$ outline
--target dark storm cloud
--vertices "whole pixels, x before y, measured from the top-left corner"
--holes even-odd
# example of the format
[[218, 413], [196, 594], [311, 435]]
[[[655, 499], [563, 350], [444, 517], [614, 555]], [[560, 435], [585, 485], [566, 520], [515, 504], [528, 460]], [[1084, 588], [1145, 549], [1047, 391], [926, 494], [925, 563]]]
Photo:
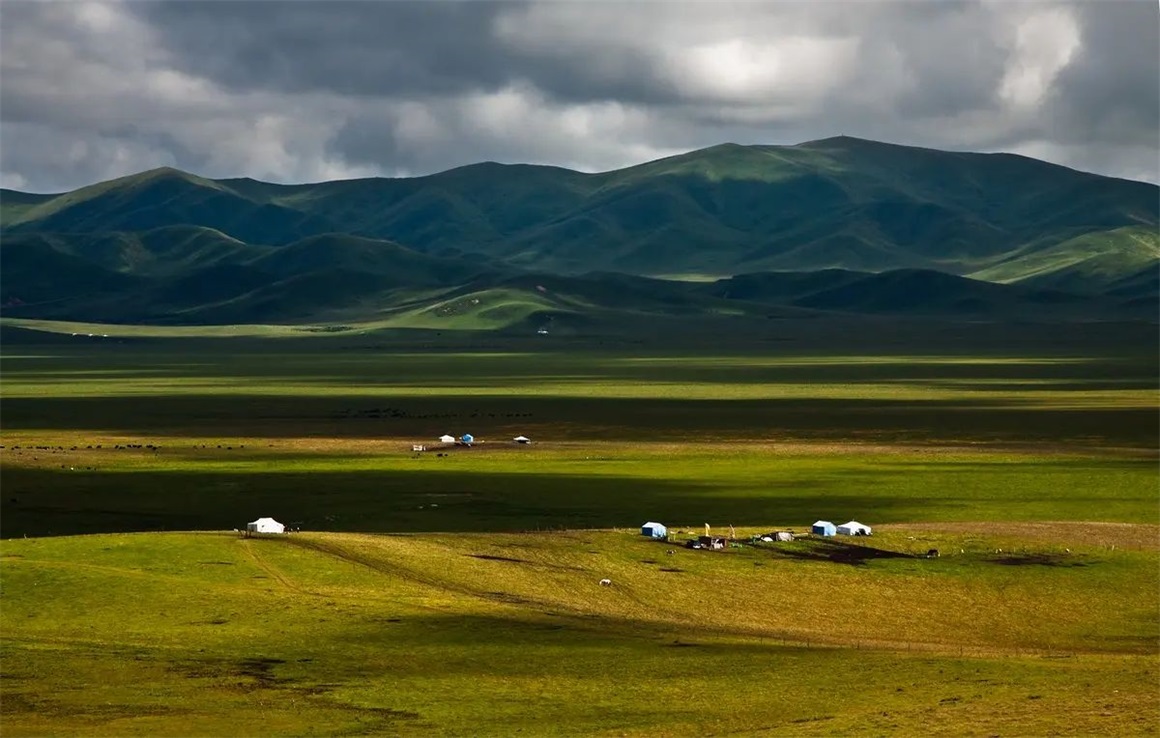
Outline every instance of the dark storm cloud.
[[[1004, 39], [991, 33], [990, 24], [995, 21], [986, 14], [957, 11], [930, 17], [916, 18], [903, 16], [891, 19], [877, 36], [885, 42], [878, 47], [898, 49], [904, 59], [903, 65], [910, 73], [914, 84], [898, 100], [898, 114], [914, 116], [949, 115], [976, 108], [992, 108], [996, 106], [997, 90], [1003, 78], [1011, 52]], [[894, 38], [907, 41], [895, 45]]]
[[244, 0], [227, 2], [139, 2], [128, 7], [157, 32], [159, 41], [182, 69], [211, 78], [226, 87], [242, 91], [256, 89], [286, 92], [322, 91], [371, 96], [387, 94], [446, 94], [499, 87], [509, 79], [510, 56], [492, 40], [488, 31], [497, 14], [511, 7], [512, 3], [470, 2], [273, 2]]
[[587, 170], [608, 169], [728, 140], [744, 143], [792, 143], [839, 134], [954, 149], [1013, 151], [1117, 176], [1156, 180], [1160, 102], [1160, 13], [1153, 2], [639, 2], [162, 2], [117, 0], [59, 3], [6, 0], [0, 8], [0, 169], [5, 185], [45, 190], [61, 189], [166, 163], [211, 176], [246, 175], [280, 181], [424, 173], [481, 160], [545, 162]]
[[610, 55], [594, 62], [587, 47], [572, 55], [557, 47], [549, 56], [514, 46], [496, 36], [498, 21], [520, 13], [528, 3], [473, 1], [456, 3], [435, 1], [371, 2], [341, 0], [274, 3], [244, 0], [239, 2], [141, 2], [129, 7], [153, 27], [179, 67], [206, 76], [231, 89], [287, 92], [322, 91], [364, 96], [405, 95], [429, 96], [498, 89], [516, 81], [528, 81], [559, 99], [582, 100], [616, 97], [656, 101], [658, 82], [642, 74], [648, 63], [631, 49], [606, 49]]
[[1155, 3], [1114, 2], [1092, 3], [1079, 6], [1084, 52], [1082, 58], [1061, 72], [1054, 94], [1054, 112], [1063, 127], [1062, 133], [1075, 142], [1096, 141], [1103, 135], [1154, 146], [1160, 133], [1160, 11]]

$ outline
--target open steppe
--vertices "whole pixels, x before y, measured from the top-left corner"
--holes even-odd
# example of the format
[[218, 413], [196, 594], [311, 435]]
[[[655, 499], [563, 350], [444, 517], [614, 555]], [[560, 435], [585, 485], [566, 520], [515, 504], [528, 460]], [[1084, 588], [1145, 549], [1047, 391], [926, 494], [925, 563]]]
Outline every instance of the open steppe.
[[[1154, 734], [1160, 730], [1156, 693], [1160, 641], [1156, 358], [1133, 343], [1076, 345], [1064, 354], [1028, 344], [959, 351], [865, 350], [542, 344], [494, 336], [462, 343], [370, 335], [284, 339], [36, 337], [6, 343], [2, 359], [2, 722], [4, 735], [643, 735], [884, 734], [943, 735]], [[818, 518], [871, 524], [874, 536], [750, 544], [753, 533], [789, 528], [801, 534]], [[248, 539], [231, 530], [267, 514], [301, 531]], [[683, 548], [707, 524], [743, 544], [717, 552]], [[636, 530], [644, 520], [664, 521], [677, 541], [653, 543]], [[443, 448], [433, 440], [443, 433], [476, 435], [477, 446]], [[525, 448], [508, 440], [521, 432], [534, 440]]]

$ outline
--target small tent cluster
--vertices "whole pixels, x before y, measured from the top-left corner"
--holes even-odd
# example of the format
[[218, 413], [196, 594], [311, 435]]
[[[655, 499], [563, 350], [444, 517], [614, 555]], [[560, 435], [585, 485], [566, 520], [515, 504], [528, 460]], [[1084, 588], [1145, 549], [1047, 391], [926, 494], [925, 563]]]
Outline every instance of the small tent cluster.
[[471, 434], [468, 433], [464, 434], [458, 439], [451, 435], [445, 434], [439, 437], [439, 442], [443, 444], [457, 444], [469, 446], [475, 442], [475, 437]]
[[[457, 438], [449, 434], [445, 434], [439, 437], [439, 443], [446, 445], [458, 445], [469, 446], [473, 445], [476, 441], [475, 437], [470, 433], [466, 433]], [[520, 435], [511, 439], [514, 443], [523, 445], [530, 444], [531, 440], [527, 436]]]
[[831, 522], [823, 520], [817, 520], [811, 528], [811, 533], [818, 535], [827, 537], [837, 535], [860, 536], [868, 536], [872, 534], [872, 530], [870, 527], [853, 520], [840, 526], [836, 526]]

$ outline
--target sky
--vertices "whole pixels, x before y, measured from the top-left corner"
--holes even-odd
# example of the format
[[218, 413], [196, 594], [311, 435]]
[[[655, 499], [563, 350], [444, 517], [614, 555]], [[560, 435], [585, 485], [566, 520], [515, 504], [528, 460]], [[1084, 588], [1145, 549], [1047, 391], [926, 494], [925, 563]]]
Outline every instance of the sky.
[[613, 169], [725, 142], [787, 145], [839, 135], [953, 150], [1014, 152], [1105, 175], [1157, 182], [1160, 175], [1160, 10], [1155, 0], [1016, 1], [612, 2], [420, 2], [111, 0], [107, 2], [5, 0], [0, 5], [0, 186], [28, 191], [56, 192], [165, 165], [213, 178], [244, 176], [288, 183], [372, 176], [417, 176], [481, 161], [550, 164], [588, 172]]

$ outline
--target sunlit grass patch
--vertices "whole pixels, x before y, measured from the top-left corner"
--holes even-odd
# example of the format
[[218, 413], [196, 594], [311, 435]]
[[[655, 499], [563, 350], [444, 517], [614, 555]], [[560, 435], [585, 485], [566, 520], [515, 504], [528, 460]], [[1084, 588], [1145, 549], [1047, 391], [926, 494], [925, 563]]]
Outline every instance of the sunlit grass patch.
[[[1063, 729], [1116, 734], [1148, 732], [1157, 724], [1152, 675], [1160, 664], [1145, 636], [1157, 627], [1146, 601], [1154, 591], [1154, 554], [1073, 547], [1087, 567], [1009, 567], [979, 552], [936, 559], [876, 559], [861, 567], [778, 555], [772, 546], [701, 553], [646, 541], [634, 532], [580, 531], [567, 533], [392, 536], [294, 534], [281, 539], [243, 539], [229, 533], [120, 535], [3, 541], [4, 732], [111, 735], [431, 734], [678, 734], [779, 729], [798, 734], [871, 731], [961, 735], [965, 719], [986, 732], [1044, 734]], [[981, 547], [998, 543], [980, 530], [942, 535], [941, 544], [975, 537]], [[859, 543], [901, 550], [902, 530]], [[1096, 597], [1114, 579], [1122, 596]], [[1064, 539], [1027, 545], [1034, 550], [1071, 543]]]

